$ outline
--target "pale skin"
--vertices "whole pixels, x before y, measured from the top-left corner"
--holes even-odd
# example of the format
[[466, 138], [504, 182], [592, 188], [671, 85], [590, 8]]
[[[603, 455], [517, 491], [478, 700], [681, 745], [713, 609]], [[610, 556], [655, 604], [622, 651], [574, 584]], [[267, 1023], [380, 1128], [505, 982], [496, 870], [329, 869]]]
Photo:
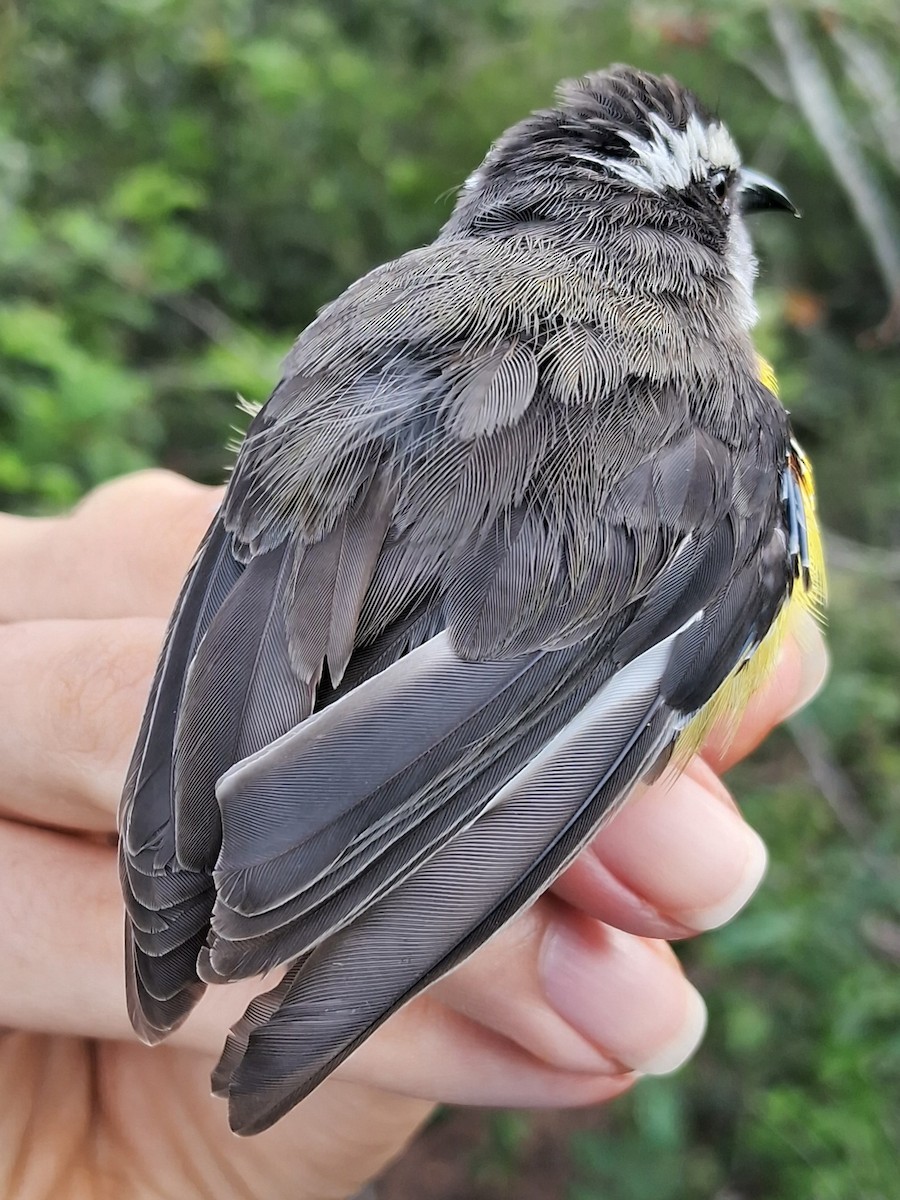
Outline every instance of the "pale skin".
[[703, 1032], [703, 1007], [666, 942], [724, 923], [749, 899], [765, 869], [763, 845], [745, 823], [718, 776], [816, 691], [826, 673], [826, 652], [817, 633], [787, 643], [774, 676], [728, 743], [711, 741], [677, 782], [638, 794], [546, 895], [460, 968], [400, 1012], [288, 1117], [260, 1137], [238, 1140], [228, 1130], [225, 1104], [209, 1095], [209, 1075], [227, 1030], [260, 983], [213, 989], [169, 1043], [150, 1049], [131, 1032], [124, 1001], [121, 906], [114, 847], [116, 805], [168, 614], [184, 572], [222, 493], [156, 470], [119, 480], [93, 493], [69, 516], [45, 520], [0, 516], [0, 863], [0, 1026], [0, 1189], [5, 1200], [279, 1200], [330, 1200], [350, 1196], [398, 1154], [436, 1102], [556, 1107], [605, 1103], [632, 1086], [641, 1074], [671, 1070], [691, 1054]]

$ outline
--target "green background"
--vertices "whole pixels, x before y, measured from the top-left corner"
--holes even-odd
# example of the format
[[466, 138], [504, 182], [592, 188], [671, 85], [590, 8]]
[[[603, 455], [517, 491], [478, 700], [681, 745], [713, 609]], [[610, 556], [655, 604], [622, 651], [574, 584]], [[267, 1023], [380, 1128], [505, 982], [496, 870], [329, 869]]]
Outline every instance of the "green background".
[[[814, 131], [799, 107], [767, 4], [621, 5], [544, 0], [336, 0], [313, 3], [231, 0], [24, 0], [0, 10], [0, 506], [24, 512], [57, 511], [109, 476], [160, 462], [209, 482], [223, 478], [232, 428], [244, 424], [235, 396], [264, 401], [290, 342], [323, 304], [369, 267], [431, 239], [451, 209], [453, 193], [505, 125], [550, 100], [557, 79], [624, 60], [681, 77], [727, 120], [750, 162], [780, 179], [804, 212], [804, 221], [760, 221], [760, 347], [776, 365], [798, 434], [816, 466], [831, 569], [833, 677], [822, 698], [733, 777], [737, 795], [771, 847], [772, 865], [765, 888], [740, 920], [684, 950], [688, 969], [710, 1002], [710, 1034], [695, 1061], [674, 1079], [642, 1083], [633, 1096], [586, 1120], [485, 1113], [472, 1123], [440, 1197], [524, 1197], [538, 1157], [555, 1162], [551, 1196], [597, 1200], [887, 1200], [900, 1194], [900, 918], [900, 797], [898, 583], [900, 572], [900, 385], [897, 320], [884, 322], [892, 297], [834, 161], [835, 144]], [[843, 1], [822, 9], [798, 8], [802, 33], [830, 79], [867, 178], [885, 200], [890, 238], [896, 238], [900, 127], [900, 17], [890, 0]], [[422, 1170], [448, 1146], [448, 1113], [415, 1151]], [[389, 1180], [386, 1195], [425, 1197], [419, 1186]], [[853, 73], [853, 47], [873, 69]]]

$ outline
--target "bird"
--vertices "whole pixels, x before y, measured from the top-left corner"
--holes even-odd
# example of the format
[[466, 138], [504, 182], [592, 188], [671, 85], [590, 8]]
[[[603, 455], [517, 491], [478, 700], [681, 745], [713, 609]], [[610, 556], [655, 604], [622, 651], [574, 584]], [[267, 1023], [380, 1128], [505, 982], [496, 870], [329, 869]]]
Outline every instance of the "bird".
[[797, 213], [778, 183], [746, 167], [723, 121], [674, 79], [619, 65], [559, 84], [554, 102], [503, 132], [465, 184], [436, 240], [372, 270], [321, 311], [288, 352], [277, 387], [248, 425], [221, 505], [192, 563], [169, 626], [120, 805], [120, 873], [125, 898], [127, 1005], [136, 1032], [154, 1044], [182, 1023], [206, 987], [287, 969], [232, 1028], [212, 1080], [237, 1134], [256, 1134], [284, 1116], [403, 1004], [482, 945], [554, 880], [640, 782], [680, 769], [714, 722], [732, 722], [765, 679], [798, 612], [820, 613], [826, 588], [812, 473], [778, 397], [773, 370], [753, 348], [755, 259], [745, 217], [764, 208]]

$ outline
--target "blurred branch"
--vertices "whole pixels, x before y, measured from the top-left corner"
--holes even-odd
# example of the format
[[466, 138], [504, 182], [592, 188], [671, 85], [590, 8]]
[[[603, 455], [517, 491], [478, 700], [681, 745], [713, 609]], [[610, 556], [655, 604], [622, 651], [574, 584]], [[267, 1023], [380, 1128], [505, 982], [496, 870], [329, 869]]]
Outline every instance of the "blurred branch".
[[885, 918], [872, 915], [866, 915], [861, 924], [861, 931], [869, 945], [890, 961], [896, 964], [900, 964], [900, 925], [895, 921]]
[[855, 31], [837, 22], [831, 27], [831, 37], [842, 53], [848, 78], [869, 107], [871, 120], [880, 140], [880, 145], [894, 170], [900, 174], [900, 91], [897, 87], [895, 74], [888, 66], [877, 48]]
[[898, 876], [898, 864], [895, 858], [878, 852], [871, 844], [876, 826], [848, 775], [836, 760], [827, 737], [819, 726], [806, 715], [788, 720], [786, 727], [794, 743], [805, 762], [812, 778], [839, 825], [858, 849], [860, 858], [872, 875], [893, 888]]
[[848, 776], [839, 765], [833, 755], [827, 739], [819, 727], [807, 717], [789, 721], [787, 727], [794, 742], [805, 761], [814, 781], [839, 824], [852, 840], [862, 842], [868, 838], [872, 830], [872, 822]]
[[802, 21], [794, 9], [784, 4], [775, 4], [769, 11], [770, 28], [783, 56], [798, 105], [847, 195], [871, 246], [875, 260], [888, 291], [890, 309], [881, 324], [871, 337], [884, 345], [900, 339], [900, 240], [891, 210], [864, 156], [816, 49], [806, 34]]
[[900, 582], [900, 551], [878, 548], [854, 540], [838, 534], [830, 530], [825, 530], [824, 537], [829, 568], [846, 571], [856, 574], [873, 576], [891, 582]]
[[783, 104], [790, 104], [794, 98], [782, 65], [771, 58], [765, 56], [757, 49], [752, 53], [742, 54], [738, 60], [743, 67], [764, 86], [769, 93], [778, 101]]
[[186, 320], [215, 343], [230, 346], [241, 331], [227, 314], [207, 299], [194, 293], [183, 293], [179, 294], [157, 295], [152, 297]]

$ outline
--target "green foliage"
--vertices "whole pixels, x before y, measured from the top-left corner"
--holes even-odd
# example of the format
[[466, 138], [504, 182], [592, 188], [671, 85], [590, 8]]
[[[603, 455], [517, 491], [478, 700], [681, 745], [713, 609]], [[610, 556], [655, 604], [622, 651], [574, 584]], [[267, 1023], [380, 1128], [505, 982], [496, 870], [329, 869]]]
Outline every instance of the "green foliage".
[[522, 1154], [526, 1144], [530, 1128], [528, 1116], [514, 1111], [499, 1111], [488, 1114], [485, 1121], [483, 1142], [472, 1154], [470, 1172], [475, 1179], [502, 1187], [512, 1185], [519, 1171]]
[[613, 1116], [609, 1128], [602, 1133], [581, 1133], [573, 1135], [570, 1143], [576, 1178], [567, 1193], [567, 1200], [594, 1200], [608, 1196], [620, 1200], [691, 1200], [695, 1197], [715, 1195], [716, 1172], [713, 1157], [698, 1147], [692, 1147], [683, 1098], [683, 1086], [679, 1080], [656, 1080], [641, 1087]]
[[[804, 222], [761, 222], [760, 348], [775, 362], [801, 438], [815, 461], [826, 524], [847, 538], [891, 551], [900, 544], [900, 376], [897, 349], [864, 349], [859, 339], [883, 317], [887, 302], [869, 248], [825, 153], [791, 103], [774, 98], [785, 83], [762, 3], [631, 4], [525, 0], [95, 0], [89, 16], [76, 0], [19, 0], [0, 15], [0, 503], [22, 511], [58, 509], [106, 477], [158, 460], [208, 481], [222, 478], [237, 394], [261, 402], [277, 379], [279, 359], [318, 308], [369, 267], [433, 237], [458, 187], [504, 124], [549, 100], [555, 80], [613, 60], [629, 60], [680, 76], [723, 113], [751, 162], [781, 178], [804, 212]], [[601, 1130], [573, 1141], [571, 1200], [683, 1200], [712, 1195], [750, 1200], [883, 1200], [896, 1193], [900, 1051], [896, 958], [872, 930], [897, 922], [900, 842], [900, 644], [896, 559], [842, 546], [832, 570], [833, 682], [811, 715], [738, 776], [735, 786], [773, 850], [771, 877], [746, 916], [688, 951], [688, 966], [711, 1001], [710, 1035], [695, 1065], [673, 1080], [647, 1082], [612, 1110]], [[845, 79], [828, 29], [847, 20], [896, 67], [900, 59], [896, 12], [889, 0], [841, 1], [807, 23], [883, 187], [895, 180], [868, 107]], [[518, 1115], [496, 1117], [475, 1173], [514, 1177], [527, 1127]], [[830, 808], [809, 780], [810, 765], [837, 797]]]

